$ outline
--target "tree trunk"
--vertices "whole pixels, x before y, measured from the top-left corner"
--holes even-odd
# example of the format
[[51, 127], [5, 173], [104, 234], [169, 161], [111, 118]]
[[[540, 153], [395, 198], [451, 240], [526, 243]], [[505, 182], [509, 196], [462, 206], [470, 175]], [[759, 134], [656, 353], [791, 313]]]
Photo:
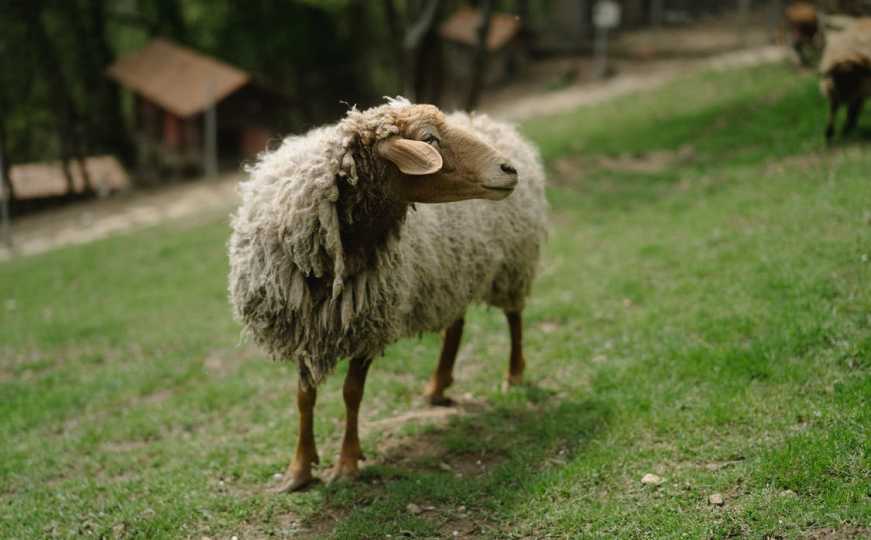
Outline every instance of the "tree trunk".
[[530, 17], [529, 0], [516, 0], [516, 12], [521, 24], [519, 34], [519, 39], [524, 51], [528, 52], [532, 49], [533, 37]]
[[176, 0], [155, 0], [156, 14], [156, 28], [158, 33], [164, 33], [170, 38], [183, 43], [188, 41], [188, 31], [186, 22], [183, 15], [182, 9], [183, 3]]
[[408, 77], [406, 66], [405, 50], [403, 44], [405, 33], [400, 21], [394, 0], [383, 0], [383, 5], [385, 17], [385, 21], [389, 35], [387, 41], [393, 55], [396, 66], [396, 71], [398, 82], [398, 88], [405, 90]]
[[11, 230], [11, 219], [10, 215], [11, 203], [14, 197], [14, 192], [12, 188], [11, 180], [8, 175], [8, 163], [6, 159], [5, 144], [5, 135], [3, 131], [2, 120], [0, 118], [0, 239], [9, 249], [13, 246]]
[[351, 22], [351, 37], [350, 42], [351, 46], [356, 52], [357, 59], [351, 71], [354, 79], [353, 86], [359, 89], [359, 94], [366, 99], [380, 95], [373, 91], [370, 73], [371, 39], [369, 15], [369, 2], [364, 0], [352, 0], [348, 7], [348, 15]]
[[8, 201], [14, 200], [15, 196], [14, 187], [11, 181], [11, 161], [7, 152], [6, 133], [3, 116], [0, 114], [0, 180], [2, 180], [3, 189], [6, 195]]
[[118, 154], [122, 161], [129, 165], [134, 161], [135, 149], [121, 110], [121, 97], [118, 85], [105, 76], [104, 70], [115, 61], [115, 55], [109, 43], [106, 21], [107, 15], [105, 0], [89, 0], [89, 10], [91, 25], [90, 39], [92, 55], [91, 69], [96, 82], [94, 97], [98, 100], [93, 109], [101, 111], [99, 126], [101, 131], [100, 142]]
[[466, 110], [470, 111], [476, 108], [479, 102], [485, 81], [486, 74], [488, 50], [487, 41], [489, 34], [493, 5], [492, 0], [481, 0], [480, 8], [481, 18], [477, 30], [478, 42], [474, 60], [471, 85], [466, 104]]
[[406, 30], [403, 41], [404, 57], [413, 60], [412, 66], [405, 67], [413, 76], [406, 79], [406, 95], [410, 94], [415, 101], [436, 103], [440, 94], [441, 76], [440, 78], [441, 63], [439, 54], [440, 44], [435, 31], [436, 23], [440, 16], [442, 2], [438, 0], [428, 0], [423, 5], [413, 24]]
[[41, 65], [41, 71], [48, 80], [48, 85], [59, 138], [62, 167], [70, 193], [75, 192], [73, 178], [69, 169], [70, 157], [81, 157], [81, 148], [75, 127], [78, 115], [72, 96], [67, 92], [71, 89], [66, 82], [56, 50], [48, 35], [42, 19], [42, 3], [37, 0], [32, 1], [12, 4], [18, 9], [18, 13], [27, 24], [31, 42], [36, 52], [36, 57]]

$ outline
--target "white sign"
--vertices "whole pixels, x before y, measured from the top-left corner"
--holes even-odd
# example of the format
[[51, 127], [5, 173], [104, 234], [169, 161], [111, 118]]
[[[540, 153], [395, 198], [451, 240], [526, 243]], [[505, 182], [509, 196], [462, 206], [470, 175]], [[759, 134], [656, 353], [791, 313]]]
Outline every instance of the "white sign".
[[604, 29], [612, 29], [619, 26], [621, 17], [621, 7], [616, 1], [610, 0], [603, 0], [596, 3], [594, 7], [593, 20], [596, 27]]

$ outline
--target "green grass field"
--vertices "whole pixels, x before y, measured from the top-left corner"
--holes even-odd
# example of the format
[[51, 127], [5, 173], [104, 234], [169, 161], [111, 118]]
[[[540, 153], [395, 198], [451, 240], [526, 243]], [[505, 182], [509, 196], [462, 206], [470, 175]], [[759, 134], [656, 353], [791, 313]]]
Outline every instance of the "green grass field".
[[[776, 64], [742, 71], [692, 75], [657, 91], [525, 124], [524, 131], [540, 145], [551, 172], [552, 232], [526, 317], [527, 386], [502, 394], [498, 387], [509, 357], [507, 330], [500, 312], [476, 307], [469, 314], [452, 395], [462, 402], [455, 410], [427, 409], [419, 395], [438, 353], [438, 335], [397, 343], [373, 366], [362, 410], [363, 447], [369, 458], [358, 483], [316, 486], [305, 493], [275, 496], [264, 492], [290, 458], [296, 428], [294, 367], [272, 362], [240, 338], [226, 301], [226, 218], [203, 225], [175, 224], [0, 264], [0, 537], [301, 537], [666, 538], [784, 537], [857, 538], [871, 535], [871, 152], [858, 141], [828, 152], [821, 143], [825, 109], [813, 78]], [[342, 426], [341, 373], [319, 391], [316, 430], [324, 473], [336, 457]], [[659, 486], [640, 483], [647, 472], [662, 477]], [[721, 494], [723, 505], [710, 504], [711, 494]]]

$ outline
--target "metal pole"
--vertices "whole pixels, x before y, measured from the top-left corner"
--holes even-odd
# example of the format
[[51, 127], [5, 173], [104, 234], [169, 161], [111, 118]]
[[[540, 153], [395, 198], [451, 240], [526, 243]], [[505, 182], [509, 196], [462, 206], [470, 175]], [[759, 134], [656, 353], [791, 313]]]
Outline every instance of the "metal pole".
[[608, 29], [603, 27], [597, 27], [596, 31], [594, 49], [595, 47], [595, 66], [594, 73], [595, 77], [600, 79], [606, 77], [608, 68], [607, 63], [608, 33]]
[[0, 149], [0, 238], [7, 247], [11, 249], [13, 245], [10, 216], [10, 210], [9, 206], [11, 193], [7, 189], [7, 181], [5, 173], [4, 161], [4, 157], [2, 149]]
[[205, 114], [205, 123], [204, 127], [205, 135], [204, 164], [204, 173], [208, 176], [214, 176], [218, 174], [217, 155], [217, 126], [216, 105], [212, 99], [214, 94], [213, 83], [210, 79], [206, 89], [210, 104]]

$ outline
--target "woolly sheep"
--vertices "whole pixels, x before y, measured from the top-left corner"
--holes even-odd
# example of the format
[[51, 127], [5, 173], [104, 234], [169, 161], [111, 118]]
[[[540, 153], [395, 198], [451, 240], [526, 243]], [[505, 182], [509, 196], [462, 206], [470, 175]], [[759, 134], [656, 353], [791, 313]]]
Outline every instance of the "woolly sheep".
[[820, 46], [820, 37], [818, 17], [816, 8], [808, 2], [794, 2], [785, 9], [785, 18], [792, 31], [792, 45], [797, 54], [802, 65], [807, 66], [811, 65], [812, 57]]
[[871, 18], [859, 18], [842, 31], [828, 34], [827, 41], [820, 64], [821, 82], [821, 91], [829, 101], [829, 114], [825, 138], [831, 143], [835, 133], [835, 120], [840, 107], [845, 104], [848, 106], [847, 119], [841, 135], [848, 135], [858, 125], [858, 118], [863, 106], [865, 98], [871, 96]]
[[341, 358], [351, 359], [343, 390], [347, 416], [341, 452], [332, 478], [355, 477], [362, 454], [357, 433], [357, 416], [369, 365], [388, 345], [403, 337], [447, 329], [438, 365], [424, 393], [433, 405], [450, 404], [443, 391], [452, 383], [452, 369], [462, 331], [464, 312], [471, 303], [485, 303], [505, 311], [512, 339], [507, 384], [520, 384], [524, 368], [521, 313], [534, 277], [545, 230], [544, 173], [536, 150], [510, 126], [482, 115], [444, 114], [432, 105], [414, 105], [400, 98], [363, 112], [352, 108], [338, 124], [315, 129], [303, 136], [288, 137], [276, 151], [263, 155], [240, 187], [243, 202], [232, 220], [232, 235], [229, 244], [231, 304], [246, 333], [277, 358], [295, 361], [299, 370], [298, 403], [300, 426], [296, 453], [276, 491], [297, 491], [312, 481], [311, 465], [318, 462], [313, 432], [313, 413], [317, 385], [334, 369]]

